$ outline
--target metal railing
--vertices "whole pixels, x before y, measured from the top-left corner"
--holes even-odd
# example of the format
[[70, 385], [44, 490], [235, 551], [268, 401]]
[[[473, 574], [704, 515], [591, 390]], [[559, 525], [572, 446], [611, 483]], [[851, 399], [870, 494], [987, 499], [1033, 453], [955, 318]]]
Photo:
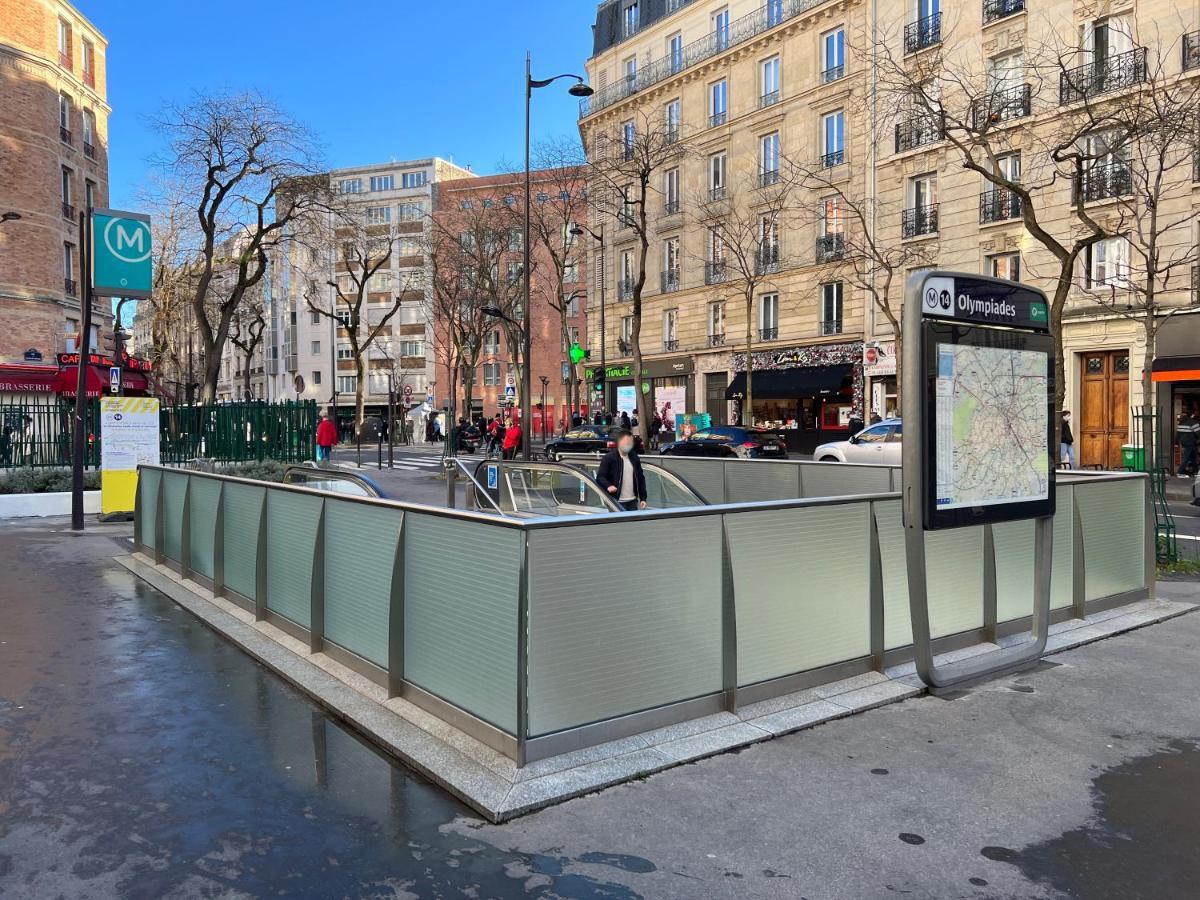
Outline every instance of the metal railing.
[[1016, 14], [1025, 10], [1025, 0], [983, 0], [982, 11], [982, 20], [985, 25]]
[[712, 348], [721, 347], [725, 345], [726, 341], [726, 336], [723, 332], [719, 334], [709, 334], [707, 337], [707, 347]]
[[779, 331], [778, 327], [765, 327], [758, 330], [759, 341], [770, 341], [777, 340], [779, 335]]
[[770, 274], [780, 271], [780, 248], [778, 242], [772, 242], [758, 246], [756, 254], [756, 271], [760, 274]]
[[1113, 162], [1091, 165], [1083, 173], [1077, 188], [1084, 202], [1092, 202], [1125, 196], [1132, 193], [1132, 171], [1129, 163], [1124, 161]]
[[624, 300], [633, 297], [634, 283], [632, 279], [620, 279], [618, 282], [618, 294], [620, 299]]
[[680, 343], [678, 339], [663, 339], [663, 348], [664, 352], [673, 352], [679, 350]]
[[844, 65], [831, 66], [823, 70], [821, 74], [821, 79], [822, 83], [827, 84], [840, 79], [845, 76], [845, 69]]
[[663, 213], [665, 216], [676, 215], [680, 210], [680, 201], [678, 200], [664, 202], [664, 209]]
[[675, 267], [661, 272], [661, 291], [664, 293], [670, 293], [678, 290], [680, 286], [680, 271], [679, 267]]
[[727, 198], [727, 188], [723, 185], [719, 186], [711, 187], [708, 192], [708, 198], [709, 202], [716, 202], [721, 201]]
[[904, 45], [906, 54], [912, 54], [935, 45], [941, 42], [941, 12], [920, 19], [905, 26], [904, 33]]
[[779, 183], [781, 179], [781, 175], [778, 167], [760, 172], [758, 176], [758, 187], [763, 188], [769, 187]]
[[895, 152], [899, 153], [937, 142], [944, 138], [944, 124], [941, 120], [922, 115], [896, 124], [895, 129]]
[[69, 278], [64, 278], [64, 291], [68, 296], [77, 297], [77, 284], [76, 280]]
[[71, 130], [60, 125], [60, 139], [62, 143], [69, 145], [73, 145], [73, 135]]
[[845, 246], [844, 233], [832, 233], [820, 236], [816, 240], [815, 254], [817, 263], [825, 263], [841, 259], [844, 254]]
[[779, 104], [781, 97], [781, 93], [778, 89], [761, 95], [759, 99], [759, 107], [764, 108]]
[[1146, 73], [1146, 48], [1138, 48], [1097, 61], [1060, 73], [1060, 103], [1069, 104], [1131, 87], [1144, 81]]
[[1194, 265], [1191, 271], [1191, 281], [1192, 303], [1200, 306], [1200, 265]]
[[821, 320], [820, 327], [820, 335], [833, 335], [842, 333], [843, 327], [843, 323], [841, 319]]
[[819, 159], [819, 168], [824, 169], [834, 168], [845, 163], [845, 149], [840, 149], [823, 154]]
[[724, 261], [717, 261], [705, 263], [705, 283], [708, 285], [720, 283], [726, 281], [728, 272], [727, 265]]
[[709, 116], [709, 127], [717, 127], [726, 123], [728, 114], [725, 110], [721, 112], [714, 113]]
[[1000, 188], [980, 193], [980, 223], [985, 224], [1015, 219], [1021, 217], [1023, 209], [1022, 200], [1020, 196], [1007, 189]]
[[1184, 71], [1200, 67], [1200, 31], [1196, 31], [1184, 35], [1182, 39], [1182, 67]]
[[982, 131], [994, 125], [1029, 116], [1031, 112], [1031, 85], [1024, 84], [1006, 88], [999, 88], [976, 100], [972, 107], [972, 125], [975, 130]]
[[63, 218], [74, 221], [76, 211], [74, 205], [64, 201], [61, 205], [62, 213]]
[[902, 237], [907, 238], [936, 233], [938, 229], [938, 204], [934, 203], [925, 206], [910, 208], [902, 210]]

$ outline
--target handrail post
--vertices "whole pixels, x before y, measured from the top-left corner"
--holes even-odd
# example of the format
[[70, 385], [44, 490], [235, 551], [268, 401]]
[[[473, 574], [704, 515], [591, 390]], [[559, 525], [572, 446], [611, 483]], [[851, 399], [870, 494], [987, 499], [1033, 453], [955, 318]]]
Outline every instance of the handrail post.
[[516, 712], [517, 766], [525, 766], [529, 731], [528, 686], [529, 635], [530, 613], [529, 590], [529, 531], [522, 529], [520, 547], [518, 604], [517, 613], [518, 622], [517, 643], [517, 683]]
[[1153, 489], [1150, 474], [1145, 474], [1144, 479], [1144, 499], [1145, 515], [1144, 519], [1145, 569], [1145, 587], [1147, 594], [1147, 599], [1154, 599], [1156, 592], [1155, 588], [1157, 569], [1157, 524], [1155, 515]]
[[310, 582], [309, 648], [312, 653], [320, 652], [324, 649], [325, 617], [325, 524], [327, 500], [322, 497], [314, 543]]

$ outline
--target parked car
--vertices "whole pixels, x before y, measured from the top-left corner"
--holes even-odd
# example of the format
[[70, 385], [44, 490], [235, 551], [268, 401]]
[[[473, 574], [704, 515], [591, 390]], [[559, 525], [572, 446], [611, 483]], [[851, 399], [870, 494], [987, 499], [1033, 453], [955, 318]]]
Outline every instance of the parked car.
[[812, 458], [817, 461], [834, 462], [869, 463], [891, 465], [901, 465], [901, 421], [897, 419], [888, 419], [867, 427], [846, 440], [830, 442], [817, 446]]
[[684, 440], [674, 441], [663, 445], [659, 451], [664, 455], [713, 457], [736, 457], [752, 459], [787, 459], [786, 440], [779, 435], [768, 430], [733, 426], [714, 426], [696, 432]]
[[[548, 459], [557, 460], [563, 453], [599, 453], [615, 447], [615, 433], [620, 430], [618, 426], [581, 425], [572, 428], [564, 435], [546, 442], [545, 452]], [[636, 452], [643, 453], [643, 445], [640, 437], [634, 435]]]

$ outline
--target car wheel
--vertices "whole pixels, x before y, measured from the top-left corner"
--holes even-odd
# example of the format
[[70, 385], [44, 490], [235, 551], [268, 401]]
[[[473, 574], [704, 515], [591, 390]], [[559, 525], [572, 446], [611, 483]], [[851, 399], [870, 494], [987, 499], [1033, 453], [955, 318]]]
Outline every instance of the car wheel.
[[825, 462], [840, 462], [840, 460], [833, 456], [826, 455], [821, 457], [818, 461]]

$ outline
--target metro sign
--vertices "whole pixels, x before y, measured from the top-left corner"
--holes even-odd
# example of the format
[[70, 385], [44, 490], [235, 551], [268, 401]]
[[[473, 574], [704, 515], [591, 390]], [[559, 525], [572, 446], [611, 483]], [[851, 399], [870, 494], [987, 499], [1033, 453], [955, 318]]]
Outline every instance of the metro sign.
[[153, 263], [150, 218], [144, 214], [105, 209], [95, 209], [92, 213], [93, 259], [93, 294], [101, 296], [146, 297], [151, 295]]

